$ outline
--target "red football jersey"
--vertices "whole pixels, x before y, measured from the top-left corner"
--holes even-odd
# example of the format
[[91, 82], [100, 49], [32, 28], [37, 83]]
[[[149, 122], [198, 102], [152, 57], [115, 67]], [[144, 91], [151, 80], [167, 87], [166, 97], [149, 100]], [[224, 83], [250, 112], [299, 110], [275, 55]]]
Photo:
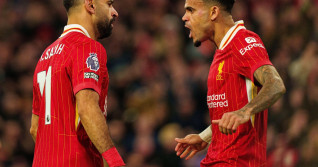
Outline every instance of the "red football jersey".
[[[253, 75], [256, 69], [264, 65], [271, 65], [267, 52], [260, 38], [254, 33], [247, 30], [244, 26], [243, 21], [238, 21], [227, 33], [221, 42], [220, 47], [216, 52], [209, 72], [208, 81], [207, 103], [209, 110], [211, 120], [215, 120], [220, 119], [224, 113], [239, 110], [255, 97], [261, 87], [254, 80]], [[250, 121], [244, 124], [240, 125], [235, 133], [231, 135], [225, 135], [220, 132], [217, 124], [212, 124], [212, 137], [206, 158], [201, 161], [201, 166], [230, 166], [253, 167], [266, 166], [266, 144], [267, 122], [267, 109], [251, 117]]]
[[103, 160], [101, 155], [93, 145], [80, 122], [76, 106], [75, 94], [82, 89], [90, 89], [94, 90], [99, 94], [100, 98], [99, 104], [102, 111], [106, 115], [107, 96], [108, 86], [108, 72], [106, 66], [107, 57], [104, 47], [96, 41], [90, 38], [88, 33], [81, 25], [67, 25], [62, 36], [58, 39], [45, 50], [37, 64], [34, 75], [33, 88], [33, 114], [39, 115], [39, 121], [34, 154], [33, 167], [42, 167], [46, 166], [53, 167], [99, 167], [103, 166]]

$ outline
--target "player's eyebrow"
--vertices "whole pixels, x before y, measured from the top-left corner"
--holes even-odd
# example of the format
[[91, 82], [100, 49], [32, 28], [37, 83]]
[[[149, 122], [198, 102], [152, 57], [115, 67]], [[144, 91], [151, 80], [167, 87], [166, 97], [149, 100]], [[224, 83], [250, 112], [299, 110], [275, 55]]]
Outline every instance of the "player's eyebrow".
[[186, 5], [185, 10], [189, 11], [193, 11], [195, 9], [189, 6], [187, 6]]
[[114, 2], [114, 0], [108, 0], [108, 3], [113, 4]]

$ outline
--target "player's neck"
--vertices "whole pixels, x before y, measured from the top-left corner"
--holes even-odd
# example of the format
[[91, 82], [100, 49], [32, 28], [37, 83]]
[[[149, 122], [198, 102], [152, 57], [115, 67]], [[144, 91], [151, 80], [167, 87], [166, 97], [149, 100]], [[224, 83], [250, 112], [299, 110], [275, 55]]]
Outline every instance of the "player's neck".
[[78, 24], [82, 26], [84, 28], [85, 28], [89, 35], [93, 40], [97, 40], [96, 34], [94, 30], [93, 24], [91, 18], [84, 14], [79, 14], [75, 15], [72, 15], [68, 17], [68, 20], [67, 25], [74, 24]]
[[233, 20], [231, 15], [228, 15], [228, 16], [224, 18], [221, 22], [215, 24], [215, 28], [214, 37], [213, 41], [217, 47], [218, 49], [220, 46], [221, 42], [226, 34], [229, 30], [229, 29], [235, 25], [234, 21]]

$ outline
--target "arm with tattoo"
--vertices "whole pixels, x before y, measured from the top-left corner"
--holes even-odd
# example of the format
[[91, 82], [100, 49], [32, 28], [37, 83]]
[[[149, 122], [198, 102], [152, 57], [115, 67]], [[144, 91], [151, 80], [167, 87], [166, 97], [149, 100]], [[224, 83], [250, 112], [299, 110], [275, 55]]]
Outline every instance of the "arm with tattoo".
[[257, 81], [263, 86], [262, 88], [256, 97], [249, 103], [244, 107], [242, 109], [243, 112], [247, 112], [251, 115], [255, 114], [264, 110], [268, 108], [278, 100], [286, 91], [285, 87], [281, 78], [276, 70], [273, 66], [269, 65], [264, 65], [259, 68], [254, 72], [254, 76]]
[[257, 81], [263, 86], [257, 96], [241, 109], [236, 111], [230, 112], [224, 114], [221, 119], [217, 120], [212, 120], [212, 123], [219, 125], [219, 129], [222, 133], [226, 134], [230, 134], [236, 130], [239, 125], [245, 123], [249, 120], [251, 115], [255, 114], [264, 110], [268, 108], [280, 98], [286, 91], [285, 87], [281, 78], [276, 70], [273, 66], [269, 65], [265, 65], [260, 67], [254, 72], [254, 76]]

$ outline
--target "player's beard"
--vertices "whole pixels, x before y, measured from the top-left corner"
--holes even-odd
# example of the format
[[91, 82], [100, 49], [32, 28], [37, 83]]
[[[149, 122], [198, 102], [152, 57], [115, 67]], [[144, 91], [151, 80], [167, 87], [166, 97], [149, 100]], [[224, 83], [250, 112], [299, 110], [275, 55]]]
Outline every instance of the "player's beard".
[[112, 25], [112, 24], [115, 20], [115, 18], [110, 19], [112, 20], [106, 19], [105, 21], [101, 21], [97, 23], [97, 28], [99, 35], [98, 39], [102, 39], [110, 36], [112, 32], [112, 28], [113, 29], [111, 25]]
[[194, 42], [194, 46], [197, 47], [201, 46], [201, 41], [197, 40]]
[[[198, 39], [194, 39], [194, 43], [193, 43], [195, 47], [197, 47], [201, 46], [201, 41], [197, 38]], [[195, 38], [194, 36], [193, 38]]]

